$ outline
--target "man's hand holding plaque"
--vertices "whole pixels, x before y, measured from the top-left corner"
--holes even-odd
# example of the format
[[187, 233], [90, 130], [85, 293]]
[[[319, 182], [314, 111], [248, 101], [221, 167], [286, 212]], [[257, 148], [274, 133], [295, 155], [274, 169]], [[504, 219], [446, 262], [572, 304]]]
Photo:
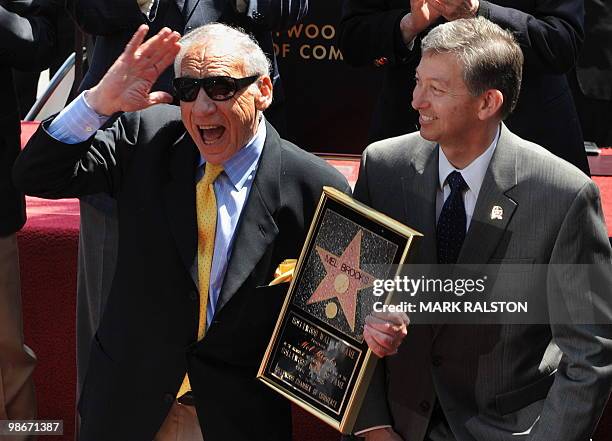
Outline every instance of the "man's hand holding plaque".
[[366, 317], [363, 336], [369, 347], [377, 356], [382, 357], [396, 354], [401, 343], [407, 334], [407, 329], [409, 322], [408, 316], [402, 312], [374, 312]]

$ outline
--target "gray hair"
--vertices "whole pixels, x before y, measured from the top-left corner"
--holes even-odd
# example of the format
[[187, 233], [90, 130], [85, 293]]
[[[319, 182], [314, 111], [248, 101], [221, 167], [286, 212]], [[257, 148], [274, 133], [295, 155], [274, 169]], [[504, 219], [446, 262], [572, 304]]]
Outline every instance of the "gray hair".
[[184, 36], [180, 40], [181, 48], [174, 61], [174, 70], [176, 78], [181, 75], [181, 67], [182, 61], [186, 53], [195, 46], [204, 43], [208, 44], [212, 41], [220, 41], [224, 44], [229, 44], [236, 56], [242, 59], [245, 72], [247, 76], [258, 75], [269, 75], [271, 71], [271, 63], [254, 38], [239, 28], [235, 28], [221, 23], [209, 23], [195, 29]]
[[499, 26], [482, 17], [455, 20], [436, 27], [422, 40], [421, 47], [423, 55], [430, 53], [450, 53], [456, 56], [463, 66], [463, 79], [471, 95], [477, 96], [489, 89], [497, 89], [502, 93], [504, 100], [501, 110], [501, 118], [505, 119], [514, 109], [518, 100], [521, 84], [523, 60], [523, 54], [512, 34]]

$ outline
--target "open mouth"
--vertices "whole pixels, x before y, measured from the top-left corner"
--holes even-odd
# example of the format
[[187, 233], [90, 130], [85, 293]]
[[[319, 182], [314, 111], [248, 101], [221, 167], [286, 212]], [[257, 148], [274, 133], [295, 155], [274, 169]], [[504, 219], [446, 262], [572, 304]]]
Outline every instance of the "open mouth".
[[426, 123], [424, 124], [431, 122], [435, 120], [436, 118], [432, 116], [421, 115], [419, 116], [420, 122], [421, 124]]
[[218, 141], [223, 135], [225, 131], [225, 127], [221, 126], [213, 125], [208, 125], [206, 126], [198, 126], [201, 137], [205, 144], [212, 144]]

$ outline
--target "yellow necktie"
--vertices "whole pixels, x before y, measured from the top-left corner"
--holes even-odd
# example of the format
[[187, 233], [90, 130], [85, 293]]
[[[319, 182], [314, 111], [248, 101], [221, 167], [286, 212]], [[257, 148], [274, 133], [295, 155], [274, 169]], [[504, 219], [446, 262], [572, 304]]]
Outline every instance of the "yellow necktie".
[[[206, 326], [208, 296], [209, 292], [210, 278], [216, 230], [217, 212], [216, 199], [213, 184], [215, 180], [223, 170], [223, 166], [209, 163], [206, 163], [204, 176], [198, 183], [196, 187], [196, 199], [198, 234], [198, 254], [197, 259], [199, 292], [200, 292], [199, 312], [198, 331], [198, 341], [204, 337]], [[186, 375], [177, 395], [179, 397], [191, 390], [188, 375]]]

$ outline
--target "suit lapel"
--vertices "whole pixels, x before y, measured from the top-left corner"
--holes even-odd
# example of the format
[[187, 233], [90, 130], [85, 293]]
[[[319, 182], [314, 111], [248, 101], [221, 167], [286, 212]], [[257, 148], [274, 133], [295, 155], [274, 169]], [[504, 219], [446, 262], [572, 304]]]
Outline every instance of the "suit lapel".
[[169, 169], [170, 177], [163, 189], [163, 198], [169, 225], [176, 242], [182, 262], [193, 279], [192, 268], [197, 248], [197, 223], [195, 201], [195, 174], [199, 153], [189, 135], [186, 133], [171, 147]]
[[[521, 148], [514, 143], [514, 137], [502, 123], [501, 133], [499, 141], [484, 178], [467, 235], [458, 259], [458, 263], [482, 264], [487, 263], [495, 251], [499, 242], [503, 236], [517, 206], [517, 203], [505, 194], [516, 185], [517, 148]], [[492, 215], [494, 207], [499, 207], [502, 211], [501, 218]]]
[[436, 192], [438, 184], [438, 149], [434, 143], [420, 139], [414, 150], [416, 154], [412, 161], [412, 170], [402, 178], [402, 185], [405, 214], [405, 223], [409, 226], [422, 233], [423, 237], [419, 246], [417, 263], [435, 263], [437, 259], [435, 228], [435, 210]]
[[180, 14], [184, 14], [185, 10], [185, 0], [174, 0], [178, 8], [178, 10], [182, 13]]
[[277, 225], [273, 218], [273, 214], [280, 203], [280, 179], [281, 165], [280, 138], [276, 131], [266, 122], [266, 138], [255, 178], [237, 228], [232, 254], [223, 283], [216, 309], [217, 313], [226, 304], [242, 285], [251, 273], [279, 232]]
[[[421, 265], [421, 270], [423, 269], [422, 264], [435, 264], [437, 260], [436, 235], [436, 196], [439, 183], [438, 174], [438, 145], [420, 138], [414, 150], [416, 153], [413, 159], [411, 174], [405, 176], [402, 180], [406, 222], [408, 226], [412, 227], [423, 234], [419, 246], [416, 259], [408, 259], [413, 263]], [[432, 328], [432, 335], [436, 335], [438, 328], [434, 324]]]

